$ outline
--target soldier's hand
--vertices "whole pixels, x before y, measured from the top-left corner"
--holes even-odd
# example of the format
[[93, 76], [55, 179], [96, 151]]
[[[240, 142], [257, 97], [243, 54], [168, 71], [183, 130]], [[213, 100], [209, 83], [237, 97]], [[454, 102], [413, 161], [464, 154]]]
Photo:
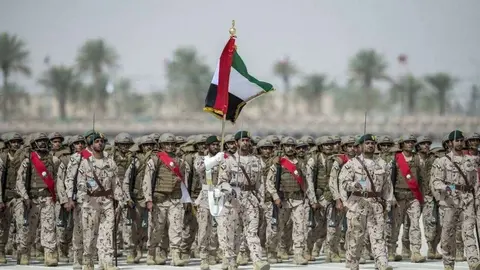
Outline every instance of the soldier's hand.
[[186, 212], [191, 212], [192, 210], [192, 204], [190, 203], [185, 203], [184, 202], [183, 207]]
[[128, 200], [126, 203], [126, 207], [127, 205], [129, 209], [130, 207], [131, 209], [135, 207], [135, 205], [133, 201], [132, 200]]
[[450, 186], [447, 185], [445, 189], [445, 191], [448, 193], [446, 194], [451, 194], [452, 190], [451, 190]]
[[6, 206], [4, 203], [0, 203], [0, 212], [3, 212], [5, 210]]
[[69, 199], [68, 202], [70, 208], [72, 211], [75, 207], [75, 202], [71, 199]]
[[278, 164], [280, 161], [279, 157], [277, 156], [275, 156], [272, 160], [272, 164]]
[[277, 205], [279, 208], [281, 205], [281, 200], [280, 199], [276, 199], [274, 202], [276, 206]]
[[360, 190], [360, 191], [364, 189], [363, 188], [362, 185], [358, 182], [357, 181], [354, 185], [354, 187], [357, 191]]
[[344, 210], [344, 206], [342, 201], [341, 199], [337, 199], [336, 202], [335, 206], [337, 210], [342, 211]]
[[151, 212], [153, 209], [153, 202], [149, 201], [146, 203], [146, 208], [149, 209], [147, 210]]

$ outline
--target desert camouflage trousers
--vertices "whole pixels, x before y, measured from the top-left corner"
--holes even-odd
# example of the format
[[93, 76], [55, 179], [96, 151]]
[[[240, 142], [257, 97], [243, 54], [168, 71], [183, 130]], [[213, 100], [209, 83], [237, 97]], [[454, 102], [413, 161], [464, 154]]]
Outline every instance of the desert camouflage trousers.
[[168, 235], [170, 251], [179, 251], [186, 252], [186, 250], [180, 250], [182, 242], [182, 236], [184, 221], [185, 211], [180, 199], [165, 198], [153, 204], [153, 208], [149, 215], [148, 246], [149, 254], [155, 254], [155, 247], [166, 247], [167, 245], [164, 240]]
[[[305, 220], [305, 224], [306, 230], [305, 228], [306, 250], [310, 255], [315, 244], [320, 248], [327, 235], [327, 206], [321, 206], [320, 208], [316, 209], [311, 213], [310, 203], [306, 203], [303, 205], [304, 209]], [[313, 223], [310, 219], [311, 214], [313, 214]], [[311, 224], [308, 223], [311, 222]]]
[[3, 212], [0, 212], [0, 252], [5, 252], [5, 249], [10, 236], [12, 220], [14, 219], [14, 212], [16, 204], [20, 203], [21, 205], [21, 201], [17, 199], [12, 199], [5, 203], [5, 207], [6, 207]]
[[[72, 249], [75, 263], [77, 262], [81, 263], [82, 261], [84, 247], [83, 246], [83, 230], [82, 221], [83, 217], [82, 212], [82, 208], [80, 204], [75, 204], [75, 207], [72, 211], [73, 218], [72, 239]], [[90, 254], [95, 254], [96, 252], [96, 247], [95, 249], [94, 247], [95, 251]], [[95, 233], [95, 237], [97, 236]], [[96, 240], [95, 238], [94, 243]]]
[[15, 218], [17, 223], [18, 243], [18, 250], [22, 255], [29, 251], [35, 240], [37, 233], [37, 228], [40, 228], [41, 244], [44, 247], [45, 251], [51, 253], [56, 252], [57, 242], [55, 231], [56, 226], [55, 209], [55, 204], [51, 197], [40, 197], [32, 200], [32, 206], [28, 211], [27, 218], [28, 216], [28, 226], [24, 226], [24, 205], [21, 201], [15, 205]]
[[457, 247], [456, 242], [456, 229], [459, 222], [462, 226], [461, 231], [463, 237], [464, 249], [467, 259], [468, 264], [471, 265], [479, 262], [479, 257], [477, 245], [475, 237], [475, 214], [473, 200], [472, 200], [461, 208], [440, 206], [444, 214], [443, 220], [440, 244], [443, 256], [443, 264], [446, 265], [453, 266], [455, 262], [456, 250]]
[[210, 213], [209, 209], [201, 206], [197, 208], [198, 233], [198, 245], [201, 259], [208, 259], [208, 255], [214, 255], [219, 246], [218, 240], [217, 229], [217, 225], [214, 226], [215, 221], [213, 216]]
[[99, 264], [113, 264], [113, 235], [114, 229], [119, 229], [114, 227], [115, 212], [113, 200], [105, 197], [91, 197], [86, 199], [82, 205], [82, 211], [83, 243], [83, 264], [93, 265], [93, 257], [97, 249], [98, 251]]
[[340, 211], [335, 208], [335, 204], [333, 204], [327, 208], [326, 219], [327, 217], [327, 230], [325, 244], [325, 251], [331, 254], [339, 254], [339, 250], [342, 231], [341, 230], [345, 216], [345, 211]]
[[396, 250], [398, 237], [399, 237], [400, 230], [402, 223], [404, 223], [405, 217], [407, 214], [410, 221], [409, 235], [410, 245], [410, 250], [413, 252], [420, 252], [421, 244], [421, 234], [420, 225], [421, 207], [419, 201], [413, 198], [413, 199], [402, 198], [403, 193], [412, 192], [409, 190], [394, 194], [396, 195], [398, 206], [392, 209], [393, 217], [391, 239], [390, 238], [389, 248], [394, 251]]
[[[67, 255], [68, 253], [69, 246], [72, 240], [73, 228], [72, 224], [66, 224], [65, 223], [63, 227], [57, 224], [56, 229], [56, 233], [59, 252], [61, 251], [63, 254]], [[56, 219], [55, 219], [58, 223], [59, 214], [60, 216], [60, 211], [63, 207], [58, 201], [55, 206], [55, 215]]]
[[[244, 234], [245, 238], [251, 258], [254, 263], [261, 260], [261, 249], [260, 240], [258, 235], [259, 221], [259, 204], [250, 200], [251, 196], [244, 196], [239, 200], [235, 199], [234, 206], [224, 206], [223, 213], [218, 219], [219, 221], [218, 228], [223, 227], [223, 232], [218, 232], [218, 238], [220, 246], [223, 246], [224, 256], [229, 262], [235, 259], [239, 252], [242, 240], [241, 235]], [[238, 226], [243, 225], [243, 229], [239, 231]]]
[[130, 209], [125, 209], [131, 213], [125, 215], [126, 217], [129, 216], [130, 220], [125, 222], [123, 229], [123, 243], [125, 248], [131, 251], [141, 247], [142, 249], [147, 237], [148, 217], [148, 213], [145, 207], [145, 203], [137, 203], [134, 208]]
[[425, 196], [424, 200], [425, 202], [423, 206], [423, 212], [422, 210], [424, 228], [425, 236], [428, 244], [432, 245], [435, 250], [440, 240], [441, 228], [440, 217], [440, 213], [438, 205], [434, 200], [433, 196]]
[[277, 226], [273, 227], [271, 226], [273, 209], [273, 204], [270, 202], [266, 203], [266, 209], [265, 213], [266, 221], [266, 248], [268, 253], [275, 253], [280, 242], [283, 234], [286, 233], [285, 229], [289, 221], [293, 223], [292, 234], [293, 250], [296, 255], [303, 255], [306, 241], [306, 227], [307, 218], [305, 208], [305, 204], [301, 201], [293, 201], [297, 205], [292, 208], [283, 207], [279, 209], [278, 214]]
[[180, 249], [185, 252], [189, 254], [196, 239], [199, 224], [193, 210], [189, 209], [191, 210], [186, 211], [184, 215], [184, 222], [182, 234], [182, 240]]
[[383, 269], [388, 265], [386, 248], [386, 244], [384, 236], [385, 220], [385, 215], [383, 207], [381, 204], [372, 200], [362, 199], [357, 202], [356, 211], [348, 210], [346, 215], [348, 226], [346, 237], [346, 257], [349, 261], [351, 270], [359, 270], [359, 260], [361, 256], [362, 250], [365, 246], [364, 241], [365, 234], [368, 233], [370, 239], [371, 247], [375, 261], [376, 267], [379, 269]]

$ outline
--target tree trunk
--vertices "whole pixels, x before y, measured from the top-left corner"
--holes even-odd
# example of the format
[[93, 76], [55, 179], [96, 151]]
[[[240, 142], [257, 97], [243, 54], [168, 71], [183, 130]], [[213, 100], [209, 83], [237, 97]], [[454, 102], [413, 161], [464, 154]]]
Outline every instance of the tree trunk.
[[444, 116], [445, 115], [446, 107], [446, 91], [440, 90], [438, 93], [439, 111], [440, 116]]
[[5, 122], [7, 121], [9, 117], [8, 112], [8, 101], [9, 97], [7, 89], [8, 83], [8, 72], [5, 70], [3, 70], [3, 81], [2, 98], [2, 113], [3, 121]]
[[415, 97], [416, 93], [414, 93], [414, 89], [412, 87], [408, 87], [410, 88], [407, 88], [408, 102], [408, 110], [407, 114], [410, 115], [412, 115], [415, 111], [416, 99]]
[[64, 121], [67, 119], [66, 106], [66, 96], [61, 96], [60, 98], [59, 96], [58, 102], [60, 117], [61, 120]]

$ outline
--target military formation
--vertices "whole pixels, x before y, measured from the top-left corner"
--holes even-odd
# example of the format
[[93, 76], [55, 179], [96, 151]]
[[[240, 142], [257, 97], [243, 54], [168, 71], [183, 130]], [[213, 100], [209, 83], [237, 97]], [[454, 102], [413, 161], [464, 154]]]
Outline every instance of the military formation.
[[[427, 136], [406, 135], [396, 139], [369, 134], [345, 136], [300, 137], [270, 135], [262, 138], [243, 131], [226, 135], [223, 139], [211, 134], [192, 135], [187, 138], [169, 133], [147, 135], [134, 138], [127, 133], [119, 133], [111, 143], [101, 132], [90, 130], [81, 135], [65, 136], [57, 132], [48, 135], [44, 133], [22, 134], [10, 131], [0, 136], [0, 264], [7, 264], [7, 255], [12, 255], [19, 265], [29, 265], [33, 259], [43, 260], [46, 266], [57, 266], [59, 262], [72, 262], [74, 270], [93, 269], [115, 270], [118, 256], [126, 256], [126, 264], [136, 264], [185, 266], [194, 258], [200, 258], [200, 270], [208, 270], [212, 265], [221, 264], [221, 269], [232, 270], [251, 263], [255, 270], [266, 270], [291, 258], [296, 265], [305, 265], [317, 259], [322, 251], [325, 255], [325, 262], [344, 262], [347, 269], [358, 270], [360, 265], [372, 260], [378, 270], [392, 269], [388, 262], [406, 260], [419, 264], [429, 260], [443, 260], [444, 269], [454, 269], [455, 262], [466, 261], [471, 270], [480, 270], [478, 242], [480, 215], [480, 133], [466, 134], [456, 129], [445, 135], [441, 147], [432, 148], [432, 139]], [[427, 239], [428, 251], [426, 258], [420, 252], [422, 236]], [[396, 253], [398, 241], [402, 241], [402, 254]], [[424, 236], [419, 228], [422, 221], [424, 228]], [[403, 238], [398, 239], [403, 227]]]

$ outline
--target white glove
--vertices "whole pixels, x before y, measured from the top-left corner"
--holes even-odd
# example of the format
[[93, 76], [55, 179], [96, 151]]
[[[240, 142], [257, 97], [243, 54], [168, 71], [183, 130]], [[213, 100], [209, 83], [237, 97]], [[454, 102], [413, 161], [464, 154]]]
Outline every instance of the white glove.
[[216, 166], [218, 166], [224, 159], [224, 153], [222, 152], [220, 152], [215, 155], [216, 156], [211, 157], [207, 156], [204, 157], [204, 162], [206, 169], [206, 170], [210, 170]]

